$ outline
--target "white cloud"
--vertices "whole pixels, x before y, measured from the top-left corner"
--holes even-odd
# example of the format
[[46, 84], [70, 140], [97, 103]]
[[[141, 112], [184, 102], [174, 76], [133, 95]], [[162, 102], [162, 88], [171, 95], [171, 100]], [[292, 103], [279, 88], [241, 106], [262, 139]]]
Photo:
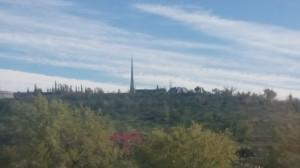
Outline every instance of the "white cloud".
[[[248, 56], [251, 56], [253, 50], [258, 51], [259, 57], [268, 57], [263, 59], [269, 59], [269, 61], [272, 61], [273, 55], [282, 55], [285, 57], [295, 58], [300, 59], [300, 48], [298, 47], [300, 44], [300, 32], [298, 31], [276, 26], [260, 24], [249, 22], [232, 20], [228, 19], [224, 19], [201, 11], [199, 12], [194, 12], [186, 11], [180, 8], [176, 7], [162, 6], [158, 5], [144, 4], [136, 4], [135, 7], [140, 10], [158, 15], [160, 15], [187, 25], [189, 27], [198, 30], [207, 34], [211, 36], [217, 37], [225, 40], [229, 40], [234, 42], [238, 45], [240, 49], [246, 49], [246, 52], [249, 52]], [[258, 56], [252, 55], [258, 59]]]
[[[239, 81], [234, 82], [234, 86], [232, 83], [233, 83], [231, 79], [211, 79], [208, 77], [202, 77], [200, 74], [198, 79], [195, 79], [187, 78], [181, 75], [177, 76], [158, 75], [144, 74], [139, 74], [135, 75], [135, 82], [141, 82], [141, 84], [145, 83], [149, 85], [144, 85], [137, 87], [141, 89], [148, 88], [155, 88], [157, 84], [161, 87], [163, 87], [169, 89], [170, 80], [171, 82], [173, 87], [186, 87], [189, 89], [193, 89], [197, 86], [199, 86], [203, 87], [208, 91], [210, 91], [215, 88], [223, 89], [226, 88], [230, 88], [232, 87], [237, 89], [237, 91], [242, 92], [254, 92], [259, 94], [263, 94], [263, 89], [268, 88], [273, 89], [277, 94], [277, 98], [282, 99], [286, 99], [289, 94], [291, 94], [295, 97], [296, 97], [300, 98], [300, 91], [298, 90], [286, 88], [280, 88], [274, 85], [274, 87], [267, 86], [265, 87], [261, 87], [264, 85], [260, 85], [255, 83]], [[217, 75], [214, 73], [209, 73], [206, 75]], [[151, 83], [151, 85], [148, 84]]]
[[[66, 78], [55, 76], [51, 76], [33, 73], [30, 73], [12, 70], [4, 69], [0, 69], [0, 75], [5, 77], [0, 81], [1, 90], [14, 91], [12, 92], [21, 91], [26, 91], [28, 87], [32, 91], [35, 84], [44, 91], [48, 88], [52, 88], [55, 81], [62, 84], [72, 85], [73, 87], [83, 85], [84, 87], [97, 88], [101, 88], [107, 92], [117, 92], [119, 88], [123, 92], [127, 92], [129, 87], [129, 86], [120, 85], [112, 83], [96, 82], [86, 80], [82, 80]], [[141, 74], [135, 74], [135, 80], [137, 83], [141, 83], [141, 85], [137, 87], [138, 89], [151, 88], [155, 88], [157, 84], [161, 87], [164, 87], [168, 89], [170, 80], [172, 82], [172, 86], [183, 86], [189, 89], [193, 89], [197, 86], [201, 86], [209, 91], [212, 89], [217, 88], [221, 89], [224, 87], [231, 87], [231, 85], [226, 85], [226, 82], [221, 82], [221, 84], [213, 84], [216, 82], [203, 82], [197, 79], [193, 80], [179, 76], [165, 76], [161, 75]], [[258, 93], [262, 93], [263, 89], [260, 85], [251, 84], [247, 83], [236, 83], [235, 87], [240, 91], [244, 91], [245, 92], [250, 91]], [[289, 94], [293, 93], [293, 97], [300, 97], [300, 91], [288, 89], [277, 88], [273, 88], [278, 94], [278, 98], [285, 99]], [[127, 77], [130, 74], [126, 74]]]
[[[239, 21], [221, 18], [213, 15], [202, 10], [194, 11], [186, 10], [182, 7], [166, 6], [147, 4], [136, 4], [133, 6], [142, 11], [158, 15], [180, 22], [190, 28], [197, 30], [202, 33], [225, 40], [230, 41], [232, 47], [237, 51], [233, 53], [236, 57], [244, 57], [245, 62], [238, 62], [241, 60], [233, 60], [245, 65], [240, 66], [253, 66], [247, 69], [238, 67], [234, 67], [230, 70], [213, 66], [209, 68], [194, 68], [195, 72], [207, 74], [205, 81], [214, 81], [213, 83], [218, 85], [226, 84], [238, 85], [239, 81], [243, 88], [250, 87], [255, 88], [252, 85], [263, 87], [272, 87], [280, 90], [281, 88], [295, 92], [299, 92], [300, 75], [298, 69], [299, 69], [300, 41], [300, 31], [293, 30], [281, 27], [269, 25], [259, 24], [251, 22]], [[193, 70], [193, 66], [188, 69], [187, 74]], [[223, 60], [225, 64], [228, 64], [228, 60]]]
[[[194, 13], [178, 8], [153, 5], [136, 5], [137, 9], [167, 17], [185, 24], [194, 29], [200, 30], [211, 36], [232, 42], [227, 44], [218, 44], [204, 43], [200, 41], [184, 41], [180, 39], [166, 39], [128, 30], [113, 26], [102, 18], [95, 20], [74, 14], [68, 11], [85, 10], [70, 1], [54, 0], [50, 2], [45, 0], [40, 1], [36, 0], [23, 1], [19, 0], [8, 1], [0, 0], [0, 3], [8, 4], [9, 8], [0, 7], [0, 44], [7, 47], [10, 51], [0, 52], [0, 57], [4, 59], [33, 64], [41, 64], [47, 66], [78, 68], [88, 72], [92, 70], [108, 74], [116, 80], [129, 81], [130, 55], [134, 56], [134, 63], [138, 87], [162, 85], [166, 87], [171, 79], [175, 85], [187, 86], [191, 89], [198, 85], [210, 88], [229, 86], [237, 87], [241, 90], [260, 91], [268, 87], [280, 90], [284, 93], [291, 91], [294, 95], [300, 91], [299, 73], [294, 69], [298, 69], [298, 61], [294, 61], [300, 53], [297, 46], [299, 42], [299, 32], [273, 26], [262, 25], [253, 23], [223, 19], [204, 12]], [[26, 81], [23, 77], [20, 85], [15, 83], [10, 86], [9, 82], [2, 83], [2, 88], [12, 87], [18, 91], [17, 84], [20, 88]], [[36, 80], [36, 84], [41, 81], [41, 85], [53, 84], [54, 77], [47, 77], [47, 80]], [[21, 74], [11, 72], [10, 83]], [[21, 5], [25, 9], [21, 11], [13, 10]], [[33, 86], [32, 82], [24, 88]], [[105, 84], [105, 90], [111, 90]], [[257, 62], [260, 62], [261, 66], [257, 66]], [[267, 74], [273, 71], [273, 75]], [[31, 79], [30, 75], [24, 75]]]
[[0, 0], [0, 3], [8, 5], [13, 5], [22, 6], [26, 5], [27, 6], [38, 6], [43, 7], [47, 6], [62, 7], [66, 7], [73, 6], [73, 3], [70, 3], [66, 1], [60, 0], [51, 1], [47, 0], [39, 0], [37, 4], [37, 1], [35, 0], [9, 0], [11, 1], [4, 0]]
[[66, 78], [55, 76], [51, 76], [33, 73], [30, 73], [12, 70], [4, 69], [0, 69], [0, 76], [2, 76], [1, 83], [1, 90], [11, 91], [14, 92], [19, 91], [23, 92], [27, 91], [27, 87], [28, 88], [32, 91], [35, 84], [44, 91], [47, 91], [47, 88], [51, 88], [54, 86], [54, 82], [56, 81], [61, 84], [64, 84], [71, 85], [74, 87], [83, 85], [83, 87], [97, 88], [97, 87], [102, 89], [107, 92], [117, 92], [119, 88], [121, 91], [125, 92], [127, 91], [129, 87], [123, 85], [119, 85], [111, 83], [94, 82], [92, 81]]
[[245, 45], [248, 47], [255, 47], [256, 49], [260, 49], [274, 53], [284, 54], [288, 56], [295, 57], [299, 58], [300, 50], [299, 46], [300, 44], [300, 32], [293, 30], [285, 28], [275, 26], [259, 24], [250, 22], [240, 21], [225, 19], [212, 15], [202, 11], [198, 12], [189, 12], [177, 7], [173, 7], [157, 5], [145, 4], [136, 4], [135, 7], [140, 10], [151, 13], [163, 16], [180, 22], [186, 24], [192, 28], [200, 30], [212, 36], [234, 41], [241, 44]]

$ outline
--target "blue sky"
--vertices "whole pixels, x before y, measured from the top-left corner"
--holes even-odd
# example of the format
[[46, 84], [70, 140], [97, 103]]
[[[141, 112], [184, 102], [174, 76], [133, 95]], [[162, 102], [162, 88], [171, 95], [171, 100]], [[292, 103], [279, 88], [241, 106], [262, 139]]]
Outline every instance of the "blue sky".
[[156, 0], [146, 1], [129, 0], [125, 1], [116, 0], [104, 1], [87, 0], [83, 1], [77, 0], [0, 0], [0, 89], [12, 91], [24, 91], [28, 88], [32, 89], [34, 84], [44, 89], [52, 86], [55, 81], [72, 85], [84, 85], [90, 87], [100, 87], [107, 91], [128, 90], [130, 79], [130, 57], [134, 57], [135, 84], [137, 88], [153, 88], [157, 85], [168, 88], [171, 80], [173, 86], [184, 86], [191, 89], [201, 85], [208, 90], [215, 88], [234, 87], [241, 91], [249, 91], [261, 93], [266, 87], [276, 90], [280, 98], [284, 98], [291, 93], [296, 97], [300, 97], [300, 23], [299, 12], [300, 1], [294, 0], [285, 1], [277, 0], [253, 1], [239, 0], [220, 1], [214, 0], [188, 0], [184, 1], [170, 0], [161, 1]]

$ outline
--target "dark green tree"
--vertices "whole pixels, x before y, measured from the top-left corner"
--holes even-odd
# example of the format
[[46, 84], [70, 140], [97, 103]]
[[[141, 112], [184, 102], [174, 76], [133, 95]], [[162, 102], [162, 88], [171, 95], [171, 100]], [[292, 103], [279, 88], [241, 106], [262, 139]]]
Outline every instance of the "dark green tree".
[[270, 89], [264, 89], [264, 96], [269, 100], [273, 100], [276, 96], [277, 95], [276, 92]]

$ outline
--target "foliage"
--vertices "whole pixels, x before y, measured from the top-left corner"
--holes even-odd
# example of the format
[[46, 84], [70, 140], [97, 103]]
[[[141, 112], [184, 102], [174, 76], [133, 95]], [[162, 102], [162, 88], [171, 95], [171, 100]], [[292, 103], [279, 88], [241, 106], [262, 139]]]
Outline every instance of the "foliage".
[[7, 118], [5, 123], [1, 125], [1, 134], [6, 134], [6, 140], [1, 147], [0, 160], [0, 164], [5, 167], [19, 167], [23, 168], [40, 167], [55, 167], [59, 168], [70, 167], [88, 167], [86, 168], [100, 167], [107, 168], [113, 165], [123, 153], [109, 141], [109, 137], [113, 131], [113, 126], [102, 117], [94, 114], [90, 109], [82, 107], [77, 108], [73, 108], [59, 101], [49, 101], [44, 97], [39, 95], [28, 103], [18, 102], [13, 103], [11, 111], [11, 115]]
[[264, 92], [265, 97], [270, 100], [273, 100], [276, 96], [277, 95], [276, 92], [270, 89], [265, 89]]
[[154, 130], [147, 137], [143, 139], [143, 142], [136, 146], [136, 158], [141, 168], [151, 168], [155, 167], [172, 168], [197, 168], [201, 167], [210, 168], [226, 168], [232, 166], [232, 162], [237, 159], [236, 152], [237, 148], [233, 141], [230, 140], [228, 132], [222, 133], [215, 133], [205, 130], [199, 125], [194, 123], [188, 128], [186, 128], [179, 126], [172, 128], [167, 132], [160, 130]]
[[[201, 87], [195, 88], [195, 93], [169, 94], [166, 92], [136, 92], [135, 94], [121, 93], [110, 93], [98, 92], [90, 93], [76, 87], [76, 91], [60, 91], [43, 93], [48, 99], [53, 100], [61, 99], [65, 102], [72, 104], [72, 107], [80, 109], [84, 107], [90, 108], [97, 114], [101, 115], [114, 121], [117, 131], [135, 131], [146, 132], [150, 131], [154, 128], [165, 129], [179, 125], [188, 126], [194, 121], [201, 124], [205, 129], [209, 129], [215, 132], [221, 132], [227, 129], [233, 134], [232, 138], [243, 148], [249, 148], [255, 153], [254, 157], [246, 157], [242, 158], [244, 166], [283, 167], [290, 167], [288, 166], [282, 166], [284, 161], [289, 161], [285, 158], [297, 158], [298, 154], [286, 146], [281, 144], [289, 144], [288, 141], [297, 142], [297, 134], [294, 130], [299, 130], [298, 126], [300, 122], [300, 100], [291, 95], [285, 100], [280, 100], [276, 99], [276, 92], [270, 89], [265, 89], [263, 94], [259, 94], [248, 92], [238, 92], [233, 88], [226, 88], [223, 90], [215, 89], [208, 91]], [[20, 102], [28, 102], [28, 96], [35, 95], [28, 93], [20, 93], [15, 95]], [[6, 101], [4, 104], [0, 99], [0, 116], [6, 116]], [[10, 137], [2, 132], [0, 135], [0, 143], [5, 140], [11, 142], [5, 137]], [[291, 129], [284, 123], [291, 123], [295, 129]], [[0, 117], [2, 124], [5, 117]], [[285, 155], [279, 155], [280, 153]]]
[[253, 126], [249, 121], [245, 120], [242, 120], [237, 122], [236, 131], [236, 136], [239, 136], [239, 141], [242, 142], [240, 141], [245, 141], [250, 139], [252, 135], [254, 130]]
[[273, 145], [272, 152], [273, 162], [275, 161], [276, 164], [271, 164], [270, 167], [275, 167], [273, 168], [280, 167], [285, 167], [294, 168], [299, 167], [300, 163], [300, 143], [299, 145], [300, 139], [300, 123], [295, 123], [292, 122], [288, 123], [282, 123], [276, 127], [276, 136], [279, 140]]

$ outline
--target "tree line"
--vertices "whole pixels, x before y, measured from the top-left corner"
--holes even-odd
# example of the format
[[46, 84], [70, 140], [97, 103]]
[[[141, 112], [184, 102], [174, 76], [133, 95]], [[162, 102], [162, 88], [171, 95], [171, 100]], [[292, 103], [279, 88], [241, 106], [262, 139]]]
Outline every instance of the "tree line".
[[[297, 167], [299, 164], [299, 146], [300, 138], [299, 134], [300, 120], [300, 101], [291, 95], [285, 100], [280, 100], [276, 99], [276, 92], [270, 89], [265, 89], [263, 94], [259, 94], [248, 92], [239, 92], [232, 88], [228, 88], [223, 90], [215, 89], [211, 91], [206, 91], [203, 87], [198, 87], [192, 92], [177, 94], [170, 94], [167, 92], [149, 92], [145, 93], [141, 92], [135, 94], [123, 93], [95, 93], [91, 94], [85, 93], [68, 93], [44, 94], [48, 101], [55, 101], [60, 100], [65, 103], [74, 108], [88, 108], [94, 113], [109, 120], [114, 123], [114, 129], [118, 132], [135, 131], [151, 133], [154, 128], [170, 133], [171, 129], [179, 126], [185, 129], [190, 127], [194, 124], [200, 124], [204, 130], [209, 130], [213, 132], [224, 132], [229, 131], [231, 134], [231, 138], [238, 146], [239, 161], [234, 167], [253, 167], [257, 166], [266, 167]], [[30, 101], [32, 94], [27, 97], [16, 97], [16, 100], [23, 102]]]
[[171, 168], [177, 168], [218, 167], [222, 168], [231, 167], [233, 163], [237, 160], [236, 152], [237, 148], [236, 144], [230, 138], [230, 133], [226, 132], [221, 133], [217, 133], [204, 129], [201, 125], [194, 123], [188, 127], [177, 126], [167, 129], [155, 129], [145, 133], [141, 141], [132, 144], [134, 150], [129, 153], [126, 152], [109, 140], [109, 137], [116, 131], [113, 122], [102, 115], [84, 106], [76, 107], [59, 100], [50, 100], [43, 96], [38, 95], [25, 101], [1, 101], [0, 108], [1, 114], [0, 137], [0, 163], [2, 167], [30, 168], [34, 167], [39, 168], [49, 167], [72, 168], [77, 168], [81, 167], [90, 168], [138, 168], [158, 167]]

